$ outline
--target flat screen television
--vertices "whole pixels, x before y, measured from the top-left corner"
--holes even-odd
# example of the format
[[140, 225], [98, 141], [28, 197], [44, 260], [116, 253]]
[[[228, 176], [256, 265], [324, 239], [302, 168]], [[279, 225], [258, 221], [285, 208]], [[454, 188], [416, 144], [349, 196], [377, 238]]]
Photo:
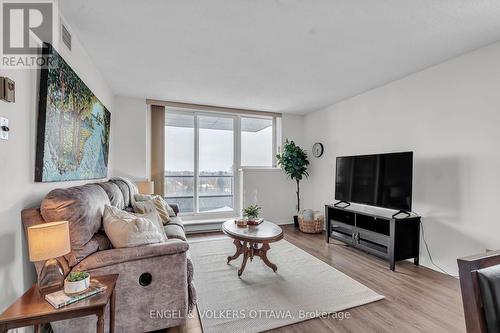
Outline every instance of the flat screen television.
[[341, 201], [364, 204], [386, 208], [407, 211], [411, 211], [412, 197], [413, 152], [401, 152], [397, 153], [392, 153], [368, 155], [336, 157], [335, 199]]

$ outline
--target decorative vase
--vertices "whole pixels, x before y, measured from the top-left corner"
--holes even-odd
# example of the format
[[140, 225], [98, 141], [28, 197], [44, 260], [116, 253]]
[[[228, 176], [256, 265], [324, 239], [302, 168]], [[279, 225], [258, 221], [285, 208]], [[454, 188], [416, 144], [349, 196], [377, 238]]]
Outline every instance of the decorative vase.
[[299, 220], [298, 215], [294, 215], [293, 217], [294, 221], [294, 226], [297, 228], [299, 228]]
[[90, 274], [87, 273], [87, 275], [85, 279], [77, 281], [72, 282], [67, 280], [66, 278], [64, 281], [64, 292], [67, 294], [73, 294], [80, 293], [84, 291], [89, 288], [90, 284]]

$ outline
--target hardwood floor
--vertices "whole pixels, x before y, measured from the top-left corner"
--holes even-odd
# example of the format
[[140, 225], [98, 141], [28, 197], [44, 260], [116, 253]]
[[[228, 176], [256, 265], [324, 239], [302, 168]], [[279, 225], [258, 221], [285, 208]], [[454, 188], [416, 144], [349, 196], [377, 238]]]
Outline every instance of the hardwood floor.
[[[350, 314], [350, 318], [341, 320], [332, 318], [318, 318], [273, 330], [268, 332], [280, 333], [299, 332], [405, 332], [465, 332], [465, 327], [459, 283], [457, 279], [424, 267], [418, 267], [409, 262], [404, 261], [397, 263], [395, 272], [389, 271], [387, 263], [372, 256], [351, 248], [340, 243], [326, 244], [323, 235], [312, 235], [301, 233], [292, 226], [288, 225], [283, 227], [285, 234], [285, 239], [377, 292], [385, 296], [383, 300], [347, 310]], [[185, 327], [180, 327], [170, 331], [193, 333], [201, 331], [200, 320], [196, 317], [189, 320]], [[210, 238], [214, 233], [190, 236]], [[325, 295], [325, 297], [334, 297], [334, 295]]]

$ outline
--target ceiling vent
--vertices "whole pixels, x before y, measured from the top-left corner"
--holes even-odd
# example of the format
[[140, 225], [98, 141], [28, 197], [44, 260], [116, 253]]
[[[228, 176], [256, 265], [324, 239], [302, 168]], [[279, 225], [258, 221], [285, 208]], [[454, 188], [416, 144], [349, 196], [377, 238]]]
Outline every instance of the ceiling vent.
[[71, 34], [64, 24], [61, 24], [61, 39], [62, 41], [71, 52], [71, 48], [72, 38]]

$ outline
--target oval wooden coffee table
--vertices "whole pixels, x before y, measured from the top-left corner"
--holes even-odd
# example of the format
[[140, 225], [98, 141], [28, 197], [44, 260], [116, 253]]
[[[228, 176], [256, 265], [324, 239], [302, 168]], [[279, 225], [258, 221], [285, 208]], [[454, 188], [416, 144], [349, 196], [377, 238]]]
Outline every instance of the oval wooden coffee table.
[[277, 225], [268, 221], [264, 221], [260, 224], [255, 226], [251, 225], [246, 227], [238, 227], [233, 219], [225, 222], [222, 227], [223, 232], [230, 237], [234, 239], [233, 243], [236, 247], [236, 254], [227, 257], [227, 264], [236, 259], [243, 253], [243, 260], [240, 268], [238, 271], [238, 276], [241, 276], [245, 268], [248, 258], [252, 261], [254, 256], [260, 257], [267, 266], [271, 268], [275, 273], [277, 270], [277, 266], [269, 261], [267, 257], [267, 252], [270, 248], [269, 243], [276, 242], [283, 238], [283, 230]]

